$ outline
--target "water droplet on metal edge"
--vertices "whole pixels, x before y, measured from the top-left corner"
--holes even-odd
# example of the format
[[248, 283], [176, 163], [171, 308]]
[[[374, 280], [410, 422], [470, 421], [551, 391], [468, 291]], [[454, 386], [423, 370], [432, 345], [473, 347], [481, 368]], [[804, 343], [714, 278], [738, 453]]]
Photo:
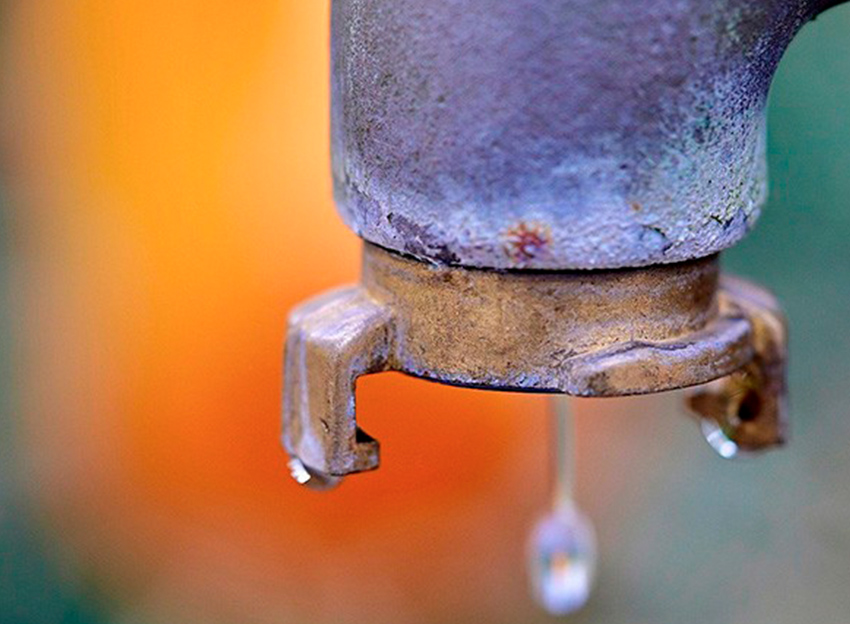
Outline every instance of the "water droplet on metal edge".
[[325, 491], [333, 489], [342, 482], [343, 478], [330, 475], [306, 466], [299, 458], [292, 458], [287, 464], [293, 479], [299, 484], [314, 490], [321, 491]]
[[748, 455], [745, 451], [742, 451], [738, 444], [728, 436], [721, 426], [716, 421], [706, 418], [700, 419], [700, 428], [703, 435], [707, 442], [718, 455], [725, 459], [733, 459]]

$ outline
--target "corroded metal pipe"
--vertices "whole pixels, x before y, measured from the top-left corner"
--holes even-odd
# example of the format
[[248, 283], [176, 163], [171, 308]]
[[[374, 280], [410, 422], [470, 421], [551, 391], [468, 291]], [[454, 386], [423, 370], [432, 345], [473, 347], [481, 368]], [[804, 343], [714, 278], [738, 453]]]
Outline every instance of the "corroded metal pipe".
[[830, 2], [794, 0], [607, 0], [592, 2], [562, 0], [334, 0], [332, 27], [332, 104], [333, 170], [337, 203], [344, 220], [363, 238], [386, 248], [442, 263], [493, 268], [583, 269], [642, 266], [711, 255], [737, 242], [754, 225], [766, 195], [765, 128], [767, 94], [776, 66], [794, 34]]
[[568, 0], [332, 0], [332, 155], [335, 198], [342, 217], [365, 241], [363, 283], [308, 302], [291, 315], [286, 360], [283, 440], [302, 481], [374, 468], [378, 463], [378, 443], [356, 427], [354, 392], [357, 376], [392, 369], [447, 383], [479, 387], [608, 396], [660, 391], [725, 378], [695, 396], [691, 405], [741, 448], [760, 449], [780, 442], [784, 435], [785, 328], [775, 302], [763, 291], [740, 281], [717, 280], [717, 253], [738, 241], [754, 225], [766, 196], [765, 126], [767, 93], [778, 62], [796, 32], [834, 0], [669, 0], [580, 2]]

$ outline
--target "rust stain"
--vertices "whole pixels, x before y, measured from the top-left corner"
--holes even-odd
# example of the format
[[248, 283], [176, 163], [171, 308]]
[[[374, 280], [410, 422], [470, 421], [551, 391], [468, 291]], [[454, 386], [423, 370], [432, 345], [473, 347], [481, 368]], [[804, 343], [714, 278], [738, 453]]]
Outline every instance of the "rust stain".
[[518, 265], [522, 265], [545, 254], [552, 240], [551, 230], [548, 225], [535, 222], [520, 221], [504, 233], [505, 244], [505, 250], [509, 257]]

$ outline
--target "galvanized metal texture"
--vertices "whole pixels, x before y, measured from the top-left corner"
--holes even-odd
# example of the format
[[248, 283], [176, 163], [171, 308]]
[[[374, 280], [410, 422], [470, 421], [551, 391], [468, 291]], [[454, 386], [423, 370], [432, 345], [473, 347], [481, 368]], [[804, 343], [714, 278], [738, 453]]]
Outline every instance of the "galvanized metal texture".
[[299, 307], [290, 317], [285, 359], [283, 442], [306, 482], [311, 474], [338, 476], [378, 467], [378, 443], [356, 426], [355, 381], [363, 375], [392, 369], [445, 383], [486, 388], [564, 393], [583, 396], [617, 396], [660, 391], [704, 383], [752, 366], [767, 372], [757, 383], [767, 395], [782, 394], [785, 389], [770, 382], [784, 367], [784, 341], [766, 341], [773, 308], [748, 285], [737, 283], [734, 288], [718, 287], [717, 257], [639, 269], [582, 272], [566, 271], [486, 271], [426, 264], [366, 243], [361, 284], [328, 293]]
[[637, 266], [681, 261], [713, 254], [737, 242], [755, 223], [766, 195], [765, 108], [771, 78], [786, 47], [801, 26], [835, 1], [823, 0], [640, 0], [334, 0], [332, 12], [332, 142], [335, 194], [340, 214], [361, 237], [387, 248], [445, 264], [498, 268], [583, 269]]

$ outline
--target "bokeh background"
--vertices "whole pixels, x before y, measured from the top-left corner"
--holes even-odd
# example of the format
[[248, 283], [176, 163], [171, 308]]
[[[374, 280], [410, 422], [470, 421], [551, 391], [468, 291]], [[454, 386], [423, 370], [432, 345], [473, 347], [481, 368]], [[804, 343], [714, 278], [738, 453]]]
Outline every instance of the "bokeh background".
[[[356, 279], [358, 242], [333, 213], [328, 170], [327, 2], [316, 0], [145, 0], [6, 0], [0, 4], [0, 298], [0, 623], [420, 624], [550, 622], [526, 596], [523, 553], [526, 532], [547, 501], [546, 402], [539, 397], [457, 390], [389, 374], [366, 379], [358, 390], [363, 422], [384, 443], [383, 467], [326, 496], [304, 491], [290, 482], [278, 443], [281, 345], [286, 313], [295, 303], [329, 286]], [[850, 619], [850, 200], [850, 7], [843, 7], [807, 26], [785, 57], [774, 85], [770, 117], [771, 199], [759, 228], [724, 258], [727, 268], [770, 286], [782, 300], [791, 322], [793, 442], [787, 449], [748, 462], [716, 459], [681, 409], [678, 395], [578, 403], [579, 499], [598, 527], [602, 559], [597, 593], [575, 622], [648, 623], [846, 624]]]

